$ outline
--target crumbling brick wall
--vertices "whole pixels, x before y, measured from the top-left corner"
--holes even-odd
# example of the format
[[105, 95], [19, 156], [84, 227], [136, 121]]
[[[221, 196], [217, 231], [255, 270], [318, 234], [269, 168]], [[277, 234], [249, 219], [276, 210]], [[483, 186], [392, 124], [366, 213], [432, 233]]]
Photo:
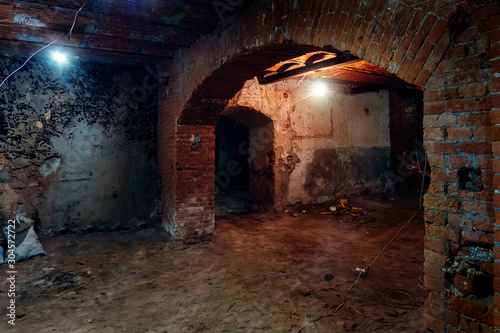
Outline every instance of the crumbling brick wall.
[[[491, 332], [500, 326], [499, 300], [500, 284], [499, 267], [500, 253], [495, 238], [495, 215], [500, 207], [498, 174], [500, 170], [497, 125], [500, 121], [499, 112], [499, 6], [497, 1], [442, 1], [420, 2], [414, 5], [398, 1], [333, 1], [290, 1], [256, 2], [240, 20], [226, 20], [215, 34], [200, 39], [191, 49], [183, 51], [174, 58], [168, 97], [163, 100], [160, 117], [171, 121], [169, 129], [179, 127], [178, 122], [191, 126], [189, 136], [196, 131], [194, 125], [213, 125], [228, 99], [238, 91], [246, 80], [260, 72], [266, 64], [262, 59], [288, 59], [294, 53], [293, 48], [304, 53], [305, 47], [330, 45], [337, 50], [346, 51], [383, 68], [409, 83], [419, 86], [424, 92], [424, 112], [425, 146], [431, 167], [431, 184], [425, 199], [426, 236], [425, 241], [425, 285], [430, 291], [426, 312], [427, 325], [432, 332]], [[184, 168], [197, 154], [189, 153], [189, 158], [175, 159], [160, 150], [160, 160], [175, 161], [175, 168]], [[172, 191], [164, 190], [164, 202], [179, 197], [179, 188], [185, 185], [177, 179]], [[214, 196], [208, 185], [203, 193], [196, 193], [199, 198]], [[203, 219], [205, 212], [201, 219], [207, 228], [212, 228], [214, 223]], [[184, 229], [191, 222], [177, 218], [176, 224], [184, 223]], [[178, 169], [170, 169], [171, 175], [177, 178]], [[238, 68], [242, 69], [240, 77], [233, 74]], [[164, 179], [168, 182], [175, 178], [170, 176]], [[214, 89], [216, 81], [222, 83]], [[203, 157], [207, 163], [212, 161]]]

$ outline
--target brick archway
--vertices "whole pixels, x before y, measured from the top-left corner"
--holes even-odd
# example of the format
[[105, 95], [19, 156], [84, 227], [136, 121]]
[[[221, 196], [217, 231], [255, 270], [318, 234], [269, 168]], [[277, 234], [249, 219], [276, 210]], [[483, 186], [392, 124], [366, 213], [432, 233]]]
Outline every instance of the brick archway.
[[[499, 206], [496, 190], [500, 190], [495, 173], [499, 173], [497, 138], [499, 88], [499, 51], [498, 2], [478, 1], [461, 3], [439, 2], [358, 1], [346, 2], [333, 0], [321, 2], [297, 1], [258, 1], [242, 18], [225, 20], [215, 34], [201, 38], [195, 45], [177, 54], [172, 63], [161, 68], [169, 73], [169, 87], [164, 89], [159, 112], [159, 155], [163, 189], [164, 221], [168, 230], [178, 239], [211, 234], [214, 226], [213, 200], [199, 193], [213, 193], [213, 126], [229, 99], [240, 89], [244, 82], [272, 63], [328, 45], [342, 51], [346, 51], [383, 68], [409, 83], [415, 84], [424, 90], [424, 112], [425, 146], [432, 169], [430, 189], [425, 198], [426, 239], [425, 285], [431, 292], [426, 315], [428, 327], [436, 333], [454, 329], [459, 332], [477, 328], [486, 332], [500, 325], [500, 313], [492, 303], [472, 302], [466, 297], [458, 297], [451, 290], [460, 286], [446, 271], [447, 260], [453, 261], [457, 254], [475, 248], [493, 253], [493, 259], [500, 260], [498, 247], [494, 242], [495, 213]], [[480, 171], [483, 191], [471, 192], [461, 187], [456, 171], [463, 168]], [[497, 262], [478, 263], [493, 279], [497, 302], [500, 288]], [[190, 149], [197, 137], [201, 140], [197, 150]]]

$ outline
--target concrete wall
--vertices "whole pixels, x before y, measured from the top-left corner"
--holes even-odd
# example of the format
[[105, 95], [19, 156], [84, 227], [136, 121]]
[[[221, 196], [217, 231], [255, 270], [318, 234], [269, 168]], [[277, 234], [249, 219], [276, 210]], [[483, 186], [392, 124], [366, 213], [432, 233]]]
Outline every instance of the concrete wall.
[[277, 206], [300, 202], [305, 203], [322, 202], [365, 192], [379, 192], [387, 190], [391, 185], [389, 118], [389, 95], [387, 91], [354, 95], [350, 96], [337, 91], [333, 85], [325, 96], [311, 95], [311, 82], [292, 80], [265, 86], [260, 86], [256, 80], [249, 80], [230, 103], [232, 108], [245, 107], [257, 110], [273, 120], [275, 133], [274, 146], [277, 163], [275, 163]]
[[[4, 218], [12, 218], [17, 211], [31, 214], [37, 208], [41, 219], [41, 226], [47, 234], [134, 227], [149, 216], [158, 196], [157, 173], [157, 97], [156, 82], [145, 68], [79, 61], [61, 66], [41, 58], [33, 60], [0, 88], [0, 175], [0, 209]], [[20, 60], [2, 56], [0, 60], [0, 73], [7, 73], [19, 66]]]

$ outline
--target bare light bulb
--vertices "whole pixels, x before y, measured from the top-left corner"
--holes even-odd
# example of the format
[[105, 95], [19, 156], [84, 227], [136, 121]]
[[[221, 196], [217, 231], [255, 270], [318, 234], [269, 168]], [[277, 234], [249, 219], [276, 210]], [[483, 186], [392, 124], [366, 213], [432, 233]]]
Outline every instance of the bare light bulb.
[[313, 94], [319, 97], [326, 95], [326, 94], [328, 91], [328, 86], [323, 82], [315, 82], [313, 85], [313, 91], [312, 89]]
[[67, 56], [61, 52], [55, 51], [56, 52], [52, 52], [52, 58], [56, 61], [61, 64], [67, 62]]

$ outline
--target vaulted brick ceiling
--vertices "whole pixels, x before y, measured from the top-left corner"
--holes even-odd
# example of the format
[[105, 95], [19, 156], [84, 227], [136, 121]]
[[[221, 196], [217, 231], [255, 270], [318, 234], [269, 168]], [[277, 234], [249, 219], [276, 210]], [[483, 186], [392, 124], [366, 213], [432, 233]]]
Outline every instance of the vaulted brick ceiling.
[[[28, 53], [55, 40], [57, 44], [73, 49], [74, 54], [89, 55], [110, 58], [162, 60], [171, 57], [177, 49], [189, 46], [201, 36], [212, 32], [221, 19], [216, 7], [225, 2], [208, 0], [36, 0], [27, 0], [23, 1], [0, 1], [0, 51], [15, 51], [19, 53]], [[224, 14], [241, 12], [251, 1], [236, 1], [237, 7], [221, 7]], [[67, 34], [71, 27], [78, 9], [82, 7], [70, 38]]]

